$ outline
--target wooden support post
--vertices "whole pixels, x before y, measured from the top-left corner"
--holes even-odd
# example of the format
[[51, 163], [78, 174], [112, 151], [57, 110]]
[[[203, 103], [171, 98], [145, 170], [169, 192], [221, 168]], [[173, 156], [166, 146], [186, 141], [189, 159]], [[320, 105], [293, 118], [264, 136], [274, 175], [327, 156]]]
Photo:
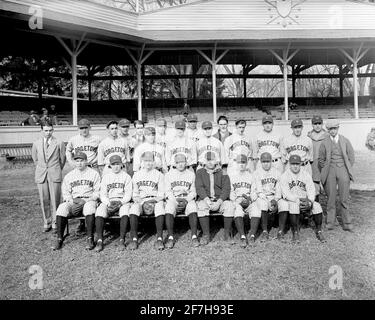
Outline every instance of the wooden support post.
[[344, 78], [343, 73], [342, 66], [341, 64], [337, 67], [339, 67], [339, 82], [340, 98], [342, 105], [343, 103], [343, 84]]
[[73, 121], [73, 125], [77, 126], [78, 112], [77, 93], [77, 54], [73, 53], [71, 57], [72, 78], [72, 105]]
[[296, 72], [294, 64], [292, 67], [292, 97], [295, 98], [296, 96]]
[[243, 69], [243, 86], [244, 90], [243, 95], [244, 98], [247, 98], [247, 89], [246, 82], [247, 76], [246, 78], [247, 74], [247, 66], [244, 64], [242, 65]]

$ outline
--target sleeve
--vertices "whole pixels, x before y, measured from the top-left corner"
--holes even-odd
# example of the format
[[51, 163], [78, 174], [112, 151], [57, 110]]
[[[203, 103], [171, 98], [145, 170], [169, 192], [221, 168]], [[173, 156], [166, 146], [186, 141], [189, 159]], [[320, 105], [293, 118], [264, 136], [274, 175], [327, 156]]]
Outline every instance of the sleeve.
[[320, 171], [324, 168], [326, 161], [326, 149], [324, 141], [323, 144], [322, 142], [319, 149], [318, 162], [318, 167]]
[[105, 165], [104, 160], [105, 160], [104, 157], [103, 142], [101, 142], [100, 144], [99, 142], [98, 151], [98, 165], [101, 166]]
[[226, 175], [222, 174], [221, 180], [222, 178], [222, 183], [223, 187], [222, 188], [222, 192], [220, 196], [220, 200], [221, 199], [224, 201], [229, 199], [230, 195], [231, 188], [230, 179], [228, 175]]
[[258, 174], [255, 174], [254, 177], [256, 189], [257, 197], [264, 197], [265, 195], [264, 191], [263, 193], [263, 188], [261, 183], [261, 179]]
[[103, 204], [108, 205], [110, 202], [108, 195], [107, 188], [106, 176], [103, 176], [100, 187], [100, 199]]
[[62, 141], [61, 140], [60, 147], [60, 166], [62, 170], [65, 165], [66, 161], [66, 152], [65, 143]]
[[277, 180], [275, 188], [275, 200], [277, 201], [281, 199], [282, 197], [281, 189], [280, 180]]
[[281, 159], [284, 164], [287, 163], [287, 154], [286, 145], [287, 139], [286, 137], [282, 137], [280, 141], [280, 145]]
[[168, 198], [172, 198], [172, 200], [174, 196], [173, 193], [171, 186], [171, 180], [170, 175], [171, 177], [171, 171], [165, 175], [165, 181], [164, 179], [165, 187], [165, 197]]
[[69, 177], [68, 175], [63, 179], [62, 188], [62, 196], [65, 202], [66, 201], [73, 199], [72, 194], [72, 189], [69, 182]]
[[171, 166], [171, 150], [169, 145], [167, 144], [165, 151], [165, 161], [167, 166]]
[[140, 193], [137, 183], [137, 176], [136, 174], [133, 176], [132, 183], [133, 188], [132, 193], [132, 198], [135, 199], [133, 198], [138, 198], [140, 197]]
[[[223, 144], [220, 140], [216, 140], [219, 142], [220, 150], [221, 160], [221, 164], [228, 164], [228, 158], [225, 151]], [[229, 198], [229, 195], [228, 196]]]
[[36, 143], [34, 142], [32, 146], [32, 151], [31, 153], [32, 159], [35, 165], [39, 164], [38, 163], [38, 157]]
[[306, 175], [306, 186], [307, 196], [310, 201], [313, 202], [315, 201], [315, 198], [316, 192], [314, 183], [310, 175]]
[[284, 198], [289, 201], [296, 202], [299, 197], [291, 192], [289, 188], [287, 177], [287, 175], [283, 175], [280, 180], [281, 193], [282, 193], [283, 198]]
[[140, 154], [142, 147], [143, 146], [138, 146], [138, 147], [134, 149], [133, 162], [133, 171], [139, 171], [140, 167], [140, 161], [141, 163]]
[[257, 137], [256, 136], [253, 140], [252, 145], [253, 150], [252, 152], [252, 156], [254, 160], [259, 160], [259, 156], [258, 154], [259, 150], [257, 141]]
[[227, 161], [229, 162], [229, 141], [232, 139], [229, 137], [228, 136], [225, 140], [223, 145], [225, 154], [226, 154]]
[[230, 195], [229, 198], [231, 201], [235, 201], [236, 197], [237, 198], [234, 188], [231, 187]]
[[133, 189], [131, 177], [128, 174], [126, 177], [125, 185], [124, 189], [125, 193], [123, 198], [122, 201], [123, 205], [125, 203], [131, 202], [130, 201], [132, 197], [132, 189]]
[[354, 150], [351, 143], [348, 139], [346, 139], [347, 145], [347, 151], [348, 159], [352, 167], [354, 165], [355, 161], [355, 155]]
[[257, 189], [256, 182], [254, 176], [252, 176], [251, 179], [251, 187], [250, 196], [252, 201], [255, 201], [257, 198], [258, 197], [257, 193]]
[[[92, 163], [98, 163], [98, 147], [97, 148], [95, 157], [92, 161]], [[98, 137], [96, 137], [96, 141], [94, 141], [98, 144], [96, 145], [99, 146], [100, 142], [100, 138]]]
[[165, 157], [165, 151], [163, 148], [161, 155], [162, 155], [161, 157], [161, 161], [162, 163], [161, 162], [162, 167], [166, 172], [167, 170], [167, 165]]
[[252, 139], [249, 139], [249, 153], [248, 157], [250, 161], [253, 161], [255, 156], [255, 159], [256, 157], [256, 155], [254, 153], [253, 147], [253, 143], [254, 143]]
[[158, 184], [158, 188], [157, 197], [160, 198], [165, 199], [165, 178], [163, 174], [161, 172], [159, 175]]
[[96, 200], [99, 199], [100, 195], [100, 176], [98, 172], [96, 170], [95, 173], [94, 178], [94, 182], [92, 198]]
[[208, 195], [204, 186], [202, 171], [203, 173], [204, 169], [199, 169], [196, 174], [195, 185], [196, 183], [196, 192], [199, 198], [203, 200], [204, 199], [207, 197], [208, 197]]
[[193, 165], [197, 164], [198, 159], [197, 158], [197, 148], [196, 143], [191, 140], [190, 140], [191, 156], [191, 161], [189, 165]]
[[189, 194], [188, 194], [186, 199], [188, 200], [186, 201], [190, 201], [195, 200], [196, 196], [195, 178], [195, 175], [194, 175], [192, 180], [192, 184], [191, 185]]
[[73, 154], [73, 150], [74, 150], [72, 142], [72, 140], [70, 139], [67, 144], [66, 149], [66, 158], [69, 164], [72, 166], [74, 165]]
[[313, 146], [312, 140], [309, 138], [307, 138], [308, 146], [307, 160], [311, 162], [313, 162], [314, 157]]

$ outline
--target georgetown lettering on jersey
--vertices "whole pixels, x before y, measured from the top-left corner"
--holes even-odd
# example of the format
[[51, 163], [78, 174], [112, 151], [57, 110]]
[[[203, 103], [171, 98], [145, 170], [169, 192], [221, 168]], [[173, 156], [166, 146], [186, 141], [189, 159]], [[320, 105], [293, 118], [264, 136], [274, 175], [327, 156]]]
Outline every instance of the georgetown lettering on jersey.
[[171, 183], [171, 188], [173, 188], [179, 186], [187, 187], [189, 190], [191, 186], [191, 183], [187, 181], [175, 181]]
[[175, 147], [177, 148], [173, 148], [171, 153], [174, 155], [175, 154], [179, 153], [183, 153], [187, 154], [190, 153], [190, 149], [189, 149], [185, 147]]
[[258, 141], [258, 148], [261, 148], [265, 146], [272, 146], [276, 148], [279, 148], [279, 143], [275, 141], [269, 140], [261, 140], [263, 141]]
[[198, 149], [198, 154], [201, 155], [207, 151], [212, 151], [218, 154], [220, 154], [220, 149], [216, 147], [209, 145], [207, 145]]
[[107, 192], [108, 192], [112, 189], [122, 189], [123, 191], [125, 184], [123, 183], [110, 183], [112, 184], [108, 184], [107, 187]]
[[140, 181], [136, 183], [138, 187], [139, 188], [143, 186], [144, 187], [151, 187], [155, 190], [157, 189], [158, 185], [158, 183], [156, 183], [153, 181]]
[[250, 189], [251, 188], [251, 184], [246, 182], [236, 182], [238, 183], [233, 183], [233, 185], [232, 183], [233, 189], [242, 188], [246, 188]]
[[265, 178], [261, 179], [261, 184], [264, 185], [271, 184], [275, 185], [277, 181], [275, 178], [271, 177], [267, 178]]
[[98, 148], [97, 146], [83, 145], [85, 146], [79, 146], [74, 148], [74, 153], [77, 153], [78, 151], [82, 152], [87, 151], [96, 152]]
[[306, 184], [303, 182], [298, 180], [294, 180], [290, 182], [289, 183], [289, 188], [290, 190], [297, 186], [298, 187], [304, 191], [306, 191]]
[[83, 179], [81, 180], [76, 180], [71, 182], [70, 184], [71, 188], [77, 187], [80, 186], [87, 185], [91, 187], [93, 187], [94, 182], [90, 180], [87, 180]]
[[126, 152], [126, 148], [122, 147], [110, 147], [112, 148], [107, 148], [109, 149], [104, 150], [104, 157], [108, 157], [107, 156], [112, 153], [119, 152], [125, 154]]
[[249, 149], [250, 149], [250, 145], [247, 141], [241, 140], [239, 141], [238, 141], [231, 145], [229, 149], [231, 150], [229, 151], [233, 151], [236, 148], [240, 146], [245, 146]]
[[294, 145], [290, 146], [286, 148], [288, 154], [289, 153], [292, 151], [302, 150], [303, 151], [308, 152], [309, 149], [306, 146], [302, 145]]

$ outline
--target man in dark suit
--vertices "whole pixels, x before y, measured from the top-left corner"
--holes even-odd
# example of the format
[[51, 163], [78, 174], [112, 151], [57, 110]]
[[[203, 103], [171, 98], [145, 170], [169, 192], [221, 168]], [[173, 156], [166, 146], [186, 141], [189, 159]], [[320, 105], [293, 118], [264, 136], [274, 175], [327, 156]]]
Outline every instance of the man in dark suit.
[[33, 143], [32, 150], [32, 158], [36, 166], [35, 175], [35, 181], [38, 187], [44, 223], [44, 232], [48, 232], [52, 229], [56, 230], [56, 210], [59, 204], [60, 204], [61, 194], [62, 170], [66, 162], [65, 149], [65, 143], [53, 137], [53, 125], [49, 122], [45, 122], [41, 124], [42, 133], [42, 137]]
[[326, 125], [329, 135], [321, 144], [319, 150], [318, 165], [321, 175], [321, 181], [328, 196], [327, 209], [327, 226], [328, 230], [332, 230], [334, 227], [336, 219], [336, 198], [337, 188], [338, 186], [339, 203], [339, 207], [342, 221], [343, 229], [349, 231], [353, 231], [351, 220], [348, 210], [349, 204], [349, 193], [350, 181], [354, 181], [352, 168], [355, 160], [353, 147], [348, 139], [343, 136], [338, 134], [339, 126], [339, 122], [336, 120], [329, 120]]

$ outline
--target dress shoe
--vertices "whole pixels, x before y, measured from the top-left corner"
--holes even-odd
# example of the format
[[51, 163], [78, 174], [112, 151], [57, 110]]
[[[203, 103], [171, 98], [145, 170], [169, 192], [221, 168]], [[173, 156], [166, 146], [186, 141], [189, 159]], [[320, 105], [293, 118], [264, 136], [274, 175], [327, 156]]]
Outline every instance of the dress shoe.
[[246, 248], [248, 244], [247, 241], [246, 237], [241, 237], [240, 240], [240, 247], [245, 248]]
[[260, 241], [263, 242], [269, 239], [269, 235], [267, 231], [263, 231], [260, 237]]
[[51, 248], [54, 250], [60, 250], [62, 248], [63, 240], [61, 239], [57, 239], [55, 245]]
[[137, 239], [133, 239], [129, 244], [127, 248], [132, 251], [137, 249], [138, 247], [138, 241]]
[[282, 231], [278, 231], [277, 235], [277, 239], [280, 241], [283, 241], [284, 239], [284, 233]]
[[155, 249], [160, 251], [164, 249], [164, 244], [162, 240], [161, 239], [157, 239], [154, 244], [154, 247]]
[[193, 237], [195, 238], [192, 238], [191, 242], [193, 247], [199, 247], [200, 245], [200, 243], [197, 237]]
[[316, 234], [317, 239], [322, 242], [326, 242], [326, 240], [322, 232], [323, 231], [318, 231]]
[[249, 239], [249, 245], [251, 245], [251, 246], [255, 245], [255, 235], [251, 235]]
[[168, 249], [172, 249], [174, 246], [174, 239], [172, 238], [168, 238], [167, 243], [166, 241], [165, 247]]

